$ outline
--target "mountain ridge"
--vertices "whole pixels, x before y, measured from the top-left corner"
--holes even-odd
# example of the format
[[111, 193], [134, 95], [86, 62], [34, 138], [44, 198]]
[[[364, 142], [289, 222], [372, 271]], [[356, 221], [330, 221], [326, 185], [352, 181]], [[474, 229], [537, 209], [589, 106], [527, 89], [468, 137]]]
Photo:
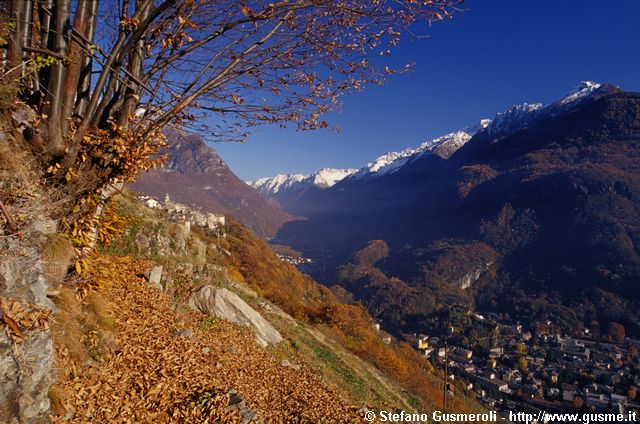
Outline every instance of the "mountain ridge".
[[[376, 315], [404, 331], [419, 331], [420, 324], [435, 308], [424, 303], [425, 298], [441, 299], [451, 295], [452, 302], [506, 312], [526, 320], [550, 318], [571, 324], [592, 319], [624, 322], [632, 333], [640, 333], [640, 324], [631, 312], [640, 305], [640, 288], [633, 284], [640, 275], [640, 179], [640, 94], [606, 88], [564, 113], [545, 113], [514, 133], [492, 137], [488, 130], [479, 132], [447, 160], [429, 154], [405, 165], [397, 172], [366, 181], [343, 181], [339, 190], [331, 189], [301, 198], [296, 211], [307, 219], [286, 224], [276, 239], [317, 260], [316, 278], [329, 284], [338, 280]], [[384, 240], [391, 252], [363, 274], [360, 264], [347, 273], [338, 271], [372, 240]]]
[[[497, 113], [493, 119], [481, 119], [478, 124], [455, 131], [422, 143], [416, 148], [409, 147], [401, 151], [390, 151], [378, 157], [373, 161], [355, 171], [353, 169], [339, 170], [327, 168], [309, 175], [297, 174], [279, 174], [272, 177], [264, 177], [247, 183], [262, 193], [286, 204], [290, 204], [293, 192], [298, 192], [309, 189], [313, 185], [320, 189], [329, 188], [342, 181], [350, 179], [363, 179], [382, 176], [388, 173], [396, 172], [404, 166], [426, 154], [433, 153], [443, 158], [447, 159], [459, 149], [476, 134], [485, 130], [493, 137], [506, 136], [525, 128], [534, 121], [546, 115], [556, 115], [569, 112], [573, 108], [577, 107], [584, 101], [598, 94], [603, 95], [620, 89], [610, 84], [602, 84], [591, 81], [582, 81], [561, 98], [546, 106], [541, 103], [527, 103], [515, 104], [505, 111]], [[342, 174], [341, 178], [335, 178], [332, 184], [316, 184], [311, 177], [327, 170]]]
[[208, 211], [233, 215], [259, 235], [269, 239], [284, 223], [294, 219], [293, 216], [283, 211], [276, 202], [263, 196], [235, 175], [213, 148], [206, 145], [200, 136], [189, 134], [169, 128], [166, 132], [168, 146], [164, 152], [168, 157], [167, 162], [160, 168], [143, 173], [130, 187], [135, 190], [162, 200], [167, 193], [175, 201]]
[[353, 179], [357, 180], [378, 177], [386, 174], [395, 172], [409, 162], [415, 160], [425, 154], [432, 153], [441, 157], [447, 158], [463, 145], [477, 132], [485, 128], [491, 121], [483, 119], [478, 125], [470, 127], [441, 136], [425, 142], [415, 148], [407, 148], [402, 151], [385, 153], [363, 167], [358, 169], [343, 169], [325, 168], [309, 175], [297, 174], [279, 174], [272, 177], [266, 177], [247, 183], [262, 193], [276, 198], [290, 196], [292, 193], [310, 189], [312, 186], [319, 189], [328, 189], [343, 181]]

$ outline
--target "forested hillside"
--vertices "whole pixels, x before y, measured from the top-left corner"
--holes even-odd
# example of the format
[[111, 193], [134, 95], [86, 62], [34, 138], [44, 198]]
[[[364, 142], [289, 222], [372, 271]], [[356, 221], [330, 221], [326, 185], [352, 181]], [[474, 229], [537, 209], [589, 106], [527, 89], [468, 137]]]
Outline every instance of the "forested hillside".
[[[458, 304], [466, 308], [510, 313], [514, 317], [531, 323], [548, 318], [571, 327], [597, 320], [604, 322], [622, 322], [633, 335], [640, 331], [640, 325], [634, 313], [640, 299], [637, 282], [640, 274], [639, 182], [640, 98], [637, 93], [625, 93], [606, 85], [593, 97], [589, 97], [568, 112], [558, 112], [557, 103], [525, 120], [502, 133], [490, 127], [478, 133], [447, 160], [433, 155], [418, 158], [392, 174], [365, 181], [344, 181], [303, 201], [309, 218], [287, 224], [279, 233], [278, 242], [290, 245], [317, 260], [316, 277], [330, 285], [338, 282], [367, 304], [371, 312], [402, 329], [420, 331], [429, 316], [445, 305]], [[358, 251], [365, 252], [382, 245], [386, 246], [375, 259], [363, 261]]]

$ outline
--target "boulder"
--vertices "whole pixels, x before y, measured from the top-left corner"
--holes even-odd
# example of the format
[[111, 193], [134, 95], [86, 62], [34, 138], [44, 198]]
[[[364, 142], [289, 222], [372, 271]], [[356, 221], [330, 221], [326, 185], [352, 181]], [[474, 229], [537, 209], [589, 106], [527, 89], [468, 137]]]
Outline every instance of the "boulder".
[[229, 397], [227, 406], [226, 410], [231, 411], [241, 409], [245, 407], [245, 402], [243, 398], [234, 390], [229, 391]]
[[208, 315], [227, 320], [250, 328], [254, 331], [256, 341], [260, 346], [265, 347], [270, 344], [276, 344], [282, 341], [282, 337], [278, 331], [265, 319], [256, 311], [239, 297], [235, 294], [226, 289], [207, 285], [191, 295], [189, 304], [192, 308], [200, 311]]
[[152, 267], [149, 273], [149, 284], [159, 289], [162, 289], [161, 281], [163, 270], [163, 266], [155, 266], [153, 267]]

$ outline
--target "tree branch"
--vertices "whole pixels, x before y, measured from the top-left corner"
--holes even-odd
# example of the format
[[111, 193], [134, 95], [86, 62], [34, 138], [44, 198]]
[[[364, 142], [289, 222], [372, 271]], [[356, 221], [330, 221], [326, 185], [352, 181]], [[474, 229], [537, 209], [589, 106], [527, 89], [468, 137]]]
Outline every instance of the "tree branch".
[[0, 210], [5, 218], [6, 222], [7, 229], [10, 234], [13, 234], [17, 232], [18, 228], [17, 226], [11, 218], [2, 201], [0, 201]]

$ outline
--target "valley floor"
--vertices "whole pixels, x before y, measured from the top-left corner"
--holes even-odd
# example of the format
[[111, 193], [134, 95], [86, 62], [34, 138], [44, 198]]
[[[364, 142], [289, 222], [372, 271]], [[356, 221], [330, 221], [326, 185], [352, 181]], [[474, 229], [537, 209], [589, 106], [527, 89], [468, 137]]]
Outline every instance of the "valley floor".
[[[60, 318], [57, 323], [59, 380], [52, 392], [56, 414], [53, 422], [261, 422], [360, 422], [357, 408], [346, 401], [337, 388], [326, 383], [305, 365], [298, 369], [284, 366], [266, 350], [259, 348], [247, 330], [224, 321], [207, 318], [199, 313], [175, 309], [172, 298], [149, 287], [143, 273], [151, 267], [149, 262], [119, 257], [104, 256], [97, 259], [85, 276], [89, 289], [82, 308], [95, 301], [95, 295], [104, 300], [103, 316], [93, 320], [98, 323], [85, 337], [84, 344], [104, 353], [96, 355], [86, 368], [78, 370], [68, 333], [73, 325]], [[71, 312], [73, 302], [64, 302], [64, 293], [58, 299], [59, 316], [78, 321], [86, 328], [89, 320]]]

